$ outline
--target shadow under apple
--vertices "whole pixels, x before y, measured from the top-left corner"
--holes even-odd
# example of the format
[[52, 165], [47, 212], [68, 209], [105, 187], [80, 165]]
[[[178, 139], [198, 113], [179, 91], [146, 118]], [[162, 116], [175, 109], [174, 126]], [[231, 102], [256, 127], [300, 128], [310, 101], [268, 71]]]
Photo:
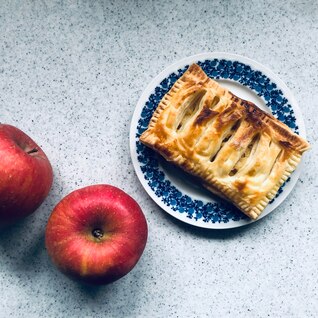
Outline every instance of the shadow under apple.
[[10, 266], [13, 271], [24, 271], [28, 270], [33, 271], [38, 270], [41, 265], [39, 261], [45, 252], [44, 241], [44, 230], [39, 228], [35, 221], [35, 217], [32, 215], [7, 228], [2, 230], [0, 234], [0, 246], [3, 261], [10, 263]]

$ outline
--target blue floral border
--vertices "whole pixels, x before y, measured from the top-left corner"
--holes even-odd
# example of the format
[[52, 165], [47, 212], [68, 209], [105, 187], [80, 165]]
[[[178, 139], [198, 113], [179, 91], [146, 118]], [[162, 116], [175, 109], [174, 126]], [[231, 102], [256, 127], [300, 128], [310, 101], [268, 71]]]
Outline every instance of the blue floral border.
[[[248, 218], [233, 206], [226, 202], [211, 202], [205, 203], [200, 200], [195, 200], [181, 192], [166, 178], [164, 172], [160, 169], [157, 155], [150, 149], [144, 146], [139, 140], [140, 135], [146, 130], [153, 113], [161, 99], [171, 88], [180, 76], [188, 69], [189, 65], [171, 74], [160, 83], [149, 97], [142, 111], [137, 125], [136, 142], [137, 155], [139, 163], [145, 179], [152, 190], [164, 203], [167, 206], [177, 213], [184, 213], [188, 218], [205, 222], [220, 223], [226, 223], [230, 221], [237, 221]], [[198, 62], [198, 63], [209, 77], [216, 79], [230, 79], [250, 88], [259, 96], [263, 98], [273, 115], [290, 127], [294, 132], [298, 133], [298, 128], [292, 107], [281, 91], [268, 77], [259, 71], [253, 70], [250, 66], [240, 62], [222, 59], [215, 59]], [[270, 203], [283, 192], [284, 184], [279, 190], [276, 196]]]

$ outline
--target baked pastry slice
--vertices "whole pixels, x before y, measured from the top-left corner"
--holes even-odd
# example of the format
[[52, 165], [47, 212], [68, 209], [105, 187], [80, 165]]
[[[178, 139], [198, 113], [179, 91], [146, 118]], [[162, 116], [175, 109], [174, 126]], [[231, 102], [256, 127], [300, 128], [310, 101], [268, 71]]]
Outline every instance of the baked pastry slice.
[[193, 64], [173, 86], [160, 102], [151, 119], [148, 128], [140, 137], [140, 141], [158, 152], [167, 160], [172, 162], [189, 173], [198, 177], [204, 186], [212, 192], [230, 201], [252, 219], [256, 219], [299, 163], [303, 152], [309, 148], [309, 144], [302, 138], [293, 132], [284, 124], [252, 103], [239, 98], [213, 80], [208, 77], [198, 65]]

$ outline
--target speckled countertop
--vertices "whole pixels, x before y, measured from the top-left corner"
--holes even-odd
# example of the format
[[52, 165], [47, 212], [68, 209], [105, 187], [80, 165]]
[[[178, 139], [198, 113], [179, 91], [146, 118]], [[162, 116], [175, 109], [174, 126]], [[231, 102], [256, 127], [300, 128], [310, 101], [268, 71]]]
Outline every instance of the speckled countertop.
[[[137, 1], [27, 1], [1, 1], [0, 10], [1, 39], [0, 44], [0, 121], [18, 126], [36, 140], [48, 155], [54, 168], [55, 179], [51, 193], [37, 213], [0, 234], [0, 317], [318, 317], [318, 216], [317, 209], [318, 175], [317, 162], [318, 80], [318, 6], [316, 1], [198, 1], [160, 1], [155, 2]], [[209, 51], [223, 51], [241, 54], [255, 59], [270, 68], [282, 78], [293, 92], [301, 107], [312, 149], [305, 157], [305, 166], [299, 182], [288, 198], [274, 213], [251, 226], [229, 231], [204, 230], [185, 225], [166, 214], [148, 196], [137, 179], [130, 159], [128, 139], [130, 121], [138, 98], [151, 79], [171, 63], [190, 55]], [[132, 272], [114, 284], [98, 288], [83, 287], [60, 274], [51, 264], [44, 246], [44, 230], [50, 211], [60, 199], [74, 189], [94, 183], [110, 183], [124, 189], [138, 201], [146, 215], [149, 226], [149, 240], [142, 258]]]

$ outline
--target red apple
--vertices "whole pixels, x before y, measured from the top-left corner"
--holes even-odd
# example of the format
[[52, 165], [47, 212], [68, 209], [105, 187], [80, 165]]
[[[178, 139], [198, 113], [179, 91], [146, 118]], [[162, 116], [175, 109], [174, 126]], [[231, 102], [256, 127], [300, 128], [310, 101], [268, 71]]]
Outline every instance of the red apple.
[[37, 144], [32, 139], [19, 129], [9, 125], [0, 124], [0, 227], [6, 226], [34, 212], [42, 203], [48, 194], [52, 184], [53, 177], [52, 168], [48, 159], [45, 154]]
[[74, 191], [61, 200], [54, 209], [49, 219], [46, 229], [46, 248], [54, 264], [64, 273], [71, 277], [90, 284], [105, 284], [115, 281], [130, 272], [141, 257], [146, 244], [148, 231], [146, 220], [142, 211], [136, 201], [123, 191], [111, 185], [93, 185]]

